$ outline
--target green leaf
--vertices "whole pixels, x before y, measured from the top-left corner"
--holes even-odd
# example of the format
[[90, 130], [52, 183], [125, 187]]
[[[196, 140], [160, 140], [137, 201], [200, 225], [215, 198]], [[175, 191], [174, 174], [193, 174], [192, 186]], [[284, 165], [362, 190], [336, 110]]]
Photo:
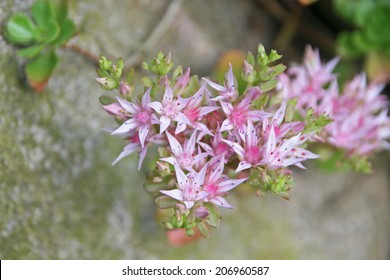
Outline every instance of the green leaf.
[[99, 97], [99, 100], [102, 105], [109, 105], [116, 102], [116, 100], [112, 97], [104, 95], [103, 95]]
[[40, 91], [44, 88], [48, 80], [56, 66], [58, 62], [58, 58], [53, 50], [52, 51], [46, 52], [41, 54], [29, 62], [26, 66], [26, 70], [27, 78], [30, 84], [35, 90]]
[[24, 14], [20, 13], [13, 16], [7, 21], [5, 34], [8, 40], [13, 43], [18, 44], [31, 44], [34, 40], [34, 31], [36, 27], [28, 16]]
[[17, 54], [22, 57], [27, 58], [32, 58], [38, 55], [44, 49], [44, 45], [33, 45], [33, 46], [21, 49], [17, 51]]
[[51, 43], [55, 45], [60, 45], [64, 44], [72, 38], [76, 31], [76, 26], [73, 22], [73, 21], [69, 19], [64, 19], [60, 24], [60, 31], [58, 37]]
[[209, 233], [208, 228], [204, 222], [199, 222], [198, 221], [197, 226], [202, 236], [206, 238], [209, 238]]
[[282, 58], [282, 55], [280, 55], [276, 52], [278, 51], [272, 50], [271, 51], [271, 52], [269, 56], [269, 63], [273, 62]]
[[157, 205], [160, 209], [165, 209], [174, 207], [178, 202], [174, 199], [168, 196], [162, 195], [164, 196], [157, 197], [155, 200], [155, 201]]
[[38, 0], [32, 5], [31, 10], [32, 15], [35, 21], [38, 25], [39, 26], [46, 26], [48, 23], [52, 18], [52, 13], [50, 5], [47, 1], [42, 0]]
[[251, 109], [255, 110], [259, 110], [266, 106], [269, 100], [269, 96], [264, 94], [262, 95], [261, 95], [255, 100], [251, 102]]
[[54, 18], [61, 24], [66, 18], [67, 20], [68, 12], [67, 0], [59, 0], [55, 1], [51, 0], [50, 6], [53, 18]]
[[266, 92], [271, 90], [275, 88], [278, 82], [278, 80], [276, 79], [272, 79], [263, 83], [261, 83], [260, 88], [263, 91], [261, 92]]
[[46, 30], [44, 40], [45, 43], [50, 43], [54, 41], [58, 36], [60, 33], [60, 27], [56, 21], [54, 20], [49, 20], [46, 25]]

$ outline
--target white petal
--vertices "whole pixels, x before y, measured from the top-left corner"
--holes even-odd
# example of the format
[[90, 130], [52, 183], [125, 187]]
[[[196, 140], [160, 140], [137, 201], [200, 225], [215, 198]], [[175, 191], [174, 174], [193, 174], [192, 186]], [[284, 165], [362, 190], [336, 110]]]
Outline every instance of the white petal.
[[193, 181], [194, 188], [195, 186], [198, 191], [203, 184], [204, 184], [204, 180], [207, 168], [207, 164], [205, 164], [199, 173], [197, 173]]
[[220, 130], [220, 132], [232, 130], [234, 127], [230, 120], [231, 119], [225, 119], [222, 124]]
[[119, 156], [116, 158], [112, 164], [113, 165], [114, 165], [123, 158], [130, 155], [131, 154], [138, 148], [139, 148], [139, 144], [137, 143], [131, 143], [127, 145], [123, 148], [123, 149]]
[[174, 165], [177, 181], [180, 188], [180, 189], [184, 191], [187, 188], [189, 180], [187, 176], [180, 168], [178, 165]]
[[287, 102], [283, 102], [281, 105], [281, 106], [276, 112], [273, 118], [272, 123], [275, 125], [279, 126], [282, 122], [284, 118], [287, 104]]
[[162, 114], [162, 110], [163, 106], [160, 102], [156, 101], [152, 102], [147, 105], [152, 108], [154, 110], [159, 114]]
[[183, 149], [181, 145], [177, 140], [176, 138], [171, 135], [167, 130], [166, 133], [170, 146], [171, 149], [174, 155], [177, 157], [183, 153]]
[[172, 157], [167, 157], [169, 158], [160, 158], [159, 160], [167, 162], [173, 165], [179, 165], [179, 164], [176, 158]]
[[150, 129], [148, 125], [144, 125], [140, 127], [139, 132], [139, 138], [142, 149], [144, 147], [145, 141], [149, 132]]
[[188, 125], [192, 126], [192, 124], [190, 120], [181, 112], [178, 112], [176, 116], [175, 115], [174, 120], [178, 122], [187, 124]]
[[111, 133], [111, 135], [115, 135], [129, 132], [131, 130], [135, 129], [137, 127], [137, 123], [135, 119], [134, 120], [133, 118], [126, 121], [119, 127]]
[[237, 154], [240, 158], [244, 158], [245, 154], [245, 151], [242, 146], [237, 143], [235, 143], [231, 141], [223, 139], [220, 139], [224, 142], [230, 146]]
[[143, 162], [147, 152], [147, 146], [143, 147], [145, 148], [142, 148], [139, 154], [139, 159], [138, 170], [140, 170], [140, 168]]
[[222, 181], [219, 185], [219, 191], [222, 192], [226, 192], [234, 188], [247, 180], [249, 178], [245, 178], [241, 179], [233, 179]]
[[220, 196], [215, 196], [217, 197], [214, 197], [209, 201], [221, 207], [229, 208], [233, 208], [233, 206], [228, 203], [224, 198]]
[[226, 88], [220, 85], [205, 78], [203, 78], [211, 87], [220, 92], [222, 92], [226, 91]]
[[134, 114], [138, 112], [141, 108], [136, 104], [130, 102], [119, 97], [116, 97], [119, 103], [122, 107], [124, 109], [132, 114]]
[[160, 134], [161, 134], [167, 129], [171, 122], [171, 119], [163, 115], [163, 116], [160, 117]]
[[226, 102], [220, 101], [221, 107], [223, 111], [226, 115], [230, 115], [234, 109], [233, 105], [230, 105], [232, 104]]
[[199, 110], [199, 116], [203, 116], [209, 113], [219, 109], [221, 107], [215, 106], [206, 106], [204, 107], [200, 107]]
[[177, 200], [182, 201], [183, 201], [183, 193], [182, 191], [177, 189], [172, 189], [174, 190], [160, 190], [160, 192]]
[[194, 202], [192, 201], [183, 201], [184, 205], [185, 203], [186, 209], [190, 209], [194, 206]]
[[171, 88], [168, 84], [166, 87], [166, 88], [163, 98], [163, 104], [165, 105], [171, 102], [172, 102], [173, 98], [173, 93]]
[[176, 135], [186, 130], [187, 126], [186, 124], [182, 123], [177, 123], [177, 125], [175, 131], [175, 135]]
[[144, 96], [142, 98], [142, 106], [145, 107], [150, 103], [150, 96], [151, 88], [149, 88], [144, 94]]
[[184, 148], [188, 154], [192, 155], [193, 153], [194, 155], [195, 149], [195, 142], [197, 134], [196, 129], [192, 134], [190, 138], [186, 144], [185, 143], [185, 148]]
[[220, 179], [224, 169], [225, 159], [223, 154], [218, 160], [219, 160], [219, 163], [216, 169], [212, 171], [208, 179], [208, 181], [213, 183]]
[[235, 173], [237, 173], [243, 170], [244, 170], [248, 169], [252, 167], [252, 164], [249, 163], [245, 161], [241, 161], [238, 166], [236, 170], [235, 169]]

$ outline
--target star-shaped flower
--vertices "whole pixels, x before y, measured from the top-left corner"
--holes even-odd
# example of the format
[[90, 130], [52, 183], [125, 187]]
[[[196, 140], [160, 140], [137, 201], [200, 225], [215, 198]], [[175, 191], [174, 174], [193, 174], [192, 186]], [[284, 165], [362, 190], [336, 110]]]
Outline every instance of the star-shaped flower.
[[223, 175], [224, 165], [225, 165], [225, 161], [224, 154], [218, 158], [219, 163], [216, 168], [217, 169], [212, 170], [205, 180], [203, 190], [209, 194], [203, 199], [206, 202], [210, 202], [219, 206], [227, 208], [233, 208], [226, 200], [223, 196], [227, 196], [229, 191], [236, 187], [247, 180], [249, 178], [235, 179], [231, 179], [225, 175]]
[[150, 102], [150, 93], [151, 89], [148, 89], [143, 96], [141, 105], [135, 104], [121, 98], [117, 97], [118, 102], [123, 109], [127, 112], [130, 118], [126, 121], [118, 128], [112, 132], [112, 135], [116, 135], [126, 133], [133, 130], [138, 130], [139, 139], [140, 141], [141, 147], [144, 147], [146, 137], [148, 136], [152, 124], [156, 122], [153, 112], [148, 105]]
[[200, 201], [206, 197], [208, 193], [202, 190], [204, 183], [207, 165], [204, 166], [199, 173], [193, 172], [186, 175], [176, 164], [175, 166], [175, 170], [177, 182], [178, 189], [168, 190], [161, 190], [160, 192], [173, 198], [179, 201], [183, 202], [187, 209], [191, 209], [194, 206], [195, 202]]
[[182, 146], [175, 137], [171, 135], [167, 130], [166, 133], [173, 156], [166, 158], [161, 158], [161, 160], [168, 162], [173, 165], [177, 165], [181, 168], [189, 171], [193, 171], [193, 168], [196, 164], [207, 156], [207, 153], [201, 153], [195, 154], [195, 147], [197, 135], [196, 131], [193, 132], [189, 140], [184, 143], [183, 148]]
[[250, 110], [252, 95], [249, 95], [243, 99], [240, 103], [234, 106], [231, 104], [226, 102], [220, 101], [221, 106], [227, 118], [223, 122], [221, 126], [221, 132], [225, 131], [229, 131], [233, 130], [233, 132], [237, 132], [240, 136], [243, 141], [245, 137], [246, 127], [248, 120], [252, 122], [264, 120], [262, 119], [272, 116], [272, 114], [259, 110]]
[[[163, 98], [162, 103], [157, 101], [152, 102], [147, 105], [157, 112], [160, 116], [160, 134], [162, 134], [168, 127], [171, 123], [171, 121], [177, 121], [175, 122], [191, 125], [191, 123], [188, 119], [183, 113], [182, 111], [187, 104], [189, 100], [188, 99], [184, 99], [179, 96], [175, 99], [174, 98], [172, 88], [166, 83], [166, 89]], [[178, 134], [180, 130], [180, 126], [177, 126], [175, 134]]]
[[238, 99], [238, 93], [236, 88], [234, 75], [233, 72], [232, 66], [233, 65], [229, 64], [229, 69], [225, 76], [225, 81], [224, 86], [219, 85], [219, 84], [209, 80], [205, 78], [203, 78], [211, 87], [218, 91], [219, 95], [212, 100], [218, 101], [222, 100], [226, 101], [233, 102]]

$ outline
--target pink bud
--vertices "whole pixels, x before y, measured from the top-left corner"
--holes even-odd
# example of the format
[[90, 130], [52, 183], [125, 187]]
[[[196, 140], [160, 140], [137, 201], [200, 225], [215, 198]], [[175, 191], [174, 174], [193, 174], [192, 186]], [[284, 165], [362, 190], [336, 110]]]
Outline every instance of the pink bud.
[[202, 219], [206, 218], [209, 214], [209, 212], [207, 208], [203, 206], [199, 206], [201, 207], [197, 207], [194, 211], [195, 216], [201, 219]]

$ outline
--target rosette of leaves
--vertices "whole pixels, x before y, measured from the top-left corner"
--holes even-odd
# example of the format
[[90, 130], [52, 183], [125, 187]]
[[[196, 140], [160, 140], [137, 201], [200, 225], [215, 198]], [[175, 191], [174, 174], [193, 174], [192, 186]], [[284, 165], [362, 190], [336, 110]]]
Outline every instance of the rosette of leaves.
[[340, 34], [338, 38], [338, 45], [340, 53], [344, 56], [353, 58], [368, 54], [373, 51], [378, 51], [390, 58], [390, 38], [388, 30], [390, 25], [390, 1], [386, 0], [335, 0], [334, 5], [337, 12], [344, 18], [350, 22], [355, 26], [355, 29], [351, 31], [345, 31]]
[[9, 42], [19, 47], [17, 54], [23, 58], [27, 59], [25, 66], [26, 75], [30, 86], [37, 91], [43, 90], [58, 62], [58, 58], [55, 52], [56, 48], [64, 44], [75, 34], [76, 28], [75, 24], [67, 16], [67, 1], [63, 0], [57, 1], [38, 0], [32, 5], [30, 13], [18, 13], [11, 16], [5, 24], [4, 35]]

